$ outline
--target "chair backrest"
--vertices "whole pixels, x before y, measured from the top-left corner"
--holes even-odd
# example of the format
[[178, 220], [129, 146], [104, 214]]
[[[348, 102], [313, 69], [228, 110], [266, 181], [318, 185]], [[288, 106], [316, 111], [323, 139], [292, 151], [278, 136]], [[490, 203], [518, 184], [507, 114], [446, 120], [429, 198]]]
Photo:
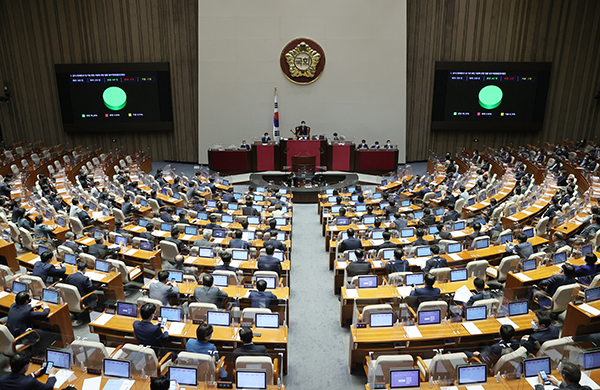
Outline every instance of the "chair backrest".
[[112, 264], [115, 268], [121, 275], [123, 283], [128, 283], [131, 281], [129, 277], [129, 273], [126, 265], [123, 261], [114, 259], [107, 259], [108, 262]]
[[139, 364], [131, 364], [132, 370], [130, 374], [138, 376], [154, 376], [158, 375], [158, 370], [159, 362], [153, 349], [148, 347], [134, 344], [124, 344], [121, 349], [116, 352], [114, 358], [117, 359], [125, 359], [130, 360], [133, 362], [139, 362], [143, 361], [145, 363]]
[[580, 284], [574, 283], [567, 285], [561, 286], [557, 289], [552, 298], [554, 302], [551, 312], [561, 312], [567, 309], [569, 303], [573, 301], [577, 296], [581, 288]]
[[[407, 354], [402, 354], [400, 355], [382, 355], [372, 362], [372, 367], [369, 371], [369, 383], [381, 382], [390, 383], [390, 370], [398, 369], [413, 368], [414, 360], [412, 356]], [[373, 376], [371, 377], [371, 369], [373, 373]]]
[[590, 284], [588, 288], [594, 288], [600, 285], [600, 274], [597, 274], [593, 279]]
[[13, 349], [12, 345], [14, 338], [8, 328], [4, 325], [0, 325], [0, 353], [7, 356], [12, 356], [15, 352]]
[[80, 303], [81, 297], [78, 290], [75, 286], [69, 284], [61, 283], [57, 283], [56, 286], [61, 292], [61, 296], [62, 296], [65, 303], [67, 303], [70, 312], [79, 313], [83, 311], [83, 308]]
[[517, 269], [519, 262], [520, 258], [517, 254], [512, 256], [508, 256], [502, 259], [498, 268], [498, 275], [497, 280], [504, 282], [506, 279], [509, 271]]
[[553, 364], [552, 367], [554, 369], [562, 359], [567, 357], [570, 347], [575, 345], [571, 337], [564, 337], [559, 339], [549, 340], [544, 342], [536, 354], [536, 357], [549, 356]]
[[428, 192], [430, 193], [426, 193], [423, 197], [423, 203], [427, 203], [428, 202], [434, 197], [435, 197], [435, 192]]
[[12, 240], [15, 242], [20, 242], [20, 231], [16, 224], [12, 222], [8, 222], [8, 225], [10, 229], [11, 235]]
[[235, 363], [235, 367], [236, 371], [241, 370], [248, 369], [266, 371], [266, 381], [267, 386], [273, 385], [274, 381], [273, 368], [273, 364], [271, 358], [267, 356], [241, 356], [236, 359]]
[[493, 373], [504, 373], [513, 374], [517, 371], [517, 367], [522, 363], [523, 358], [527, 357], [527, 349], [522, 346], [516, 350], [510, 353], [501, 356], [494, 366], [493, 369]]
[[85, 253], [80, 253], [79, 256], [79, 260], [84, 262], [87, 264], [88, 268], [95, 268], [95, 262], [96, 258], [92, 255]]
[[485, 260], [477, 260], [475, 261], [471, 261], [468, 263], [466, 268], [468, 277], [474, 277], [485, 278], [487, 269], [489, 265], [489, 263]]
[[217, 378], [216, 373], [214, 356], [205, 354], [181, 351], [177, 358], [177, 364], [182, 366], [197, 367], [197, 378], [198, 382], [213, 381]]
[[140, 296], [137, 301], [137, 305], [138, 309], [142, 306], [147, 303], [152, 303], [156, 305], [156, 313], [160, 312], [160, 309], [163, 303], [159, 300], [150, 298], [145, 296]]
[[538, 222], [536, 226], [536, 232], [537, 236], [541, 236], [546, 234], [546, 231], [549, 220], [549, 217], [542, 217]]
[[418, 307], [417, 312], [417, 317], [419, 312], [424, 311], [436, 310], [440, 310], [440, 318], [445, 318], [447, 314], [448, 307], [448, 303], [444, 301], [427, 301], [425, 302], [421, 302]]
[[[237, 275], [235, 272], [226, 270], [216, 270], [211, 274], [216, 275], [227, 275], [228, 279], [228, 285], [236, 285], [238, 284], [238, 280]], [[253, 276], [256, 277], [256, 275]]]
[[244, 322], [250, 322], [254, 323], [256, 314], [258, 313], [263, 314], [269, 314], [273, 312], [268, 308], [245, 308], [242, 312], [241, 317], [241, 321]]
[[557, 254], [565, 252], [571, 253], [573, 248], [568, 245], [564, 245], [566, 246], [563, 246], [556, 251], [555, 254]]
[[456, 210], [459, 214], [461, 213], [465, 203], [465, 199], [463, 198], [461, 198], [457, 200], [455, 204], [455, 212]]
[[11, 168], [12, 173], [16, 176], [18, 176], [20, 172], [19, 169], [16, 164], [12, 164], [10, 168]]
[[100, 165], [100, 161], [97, 157], [93, 157], [92, 160], [92, 161], [95, 166], [99, 166]]
[[158, 203], [155, 199], [148, 199], [148, 204], [149, 204], [151, 208], [153, 213], [156, 214], [160, 213], [160, 207]]
[[115, 221], [123, 223], [125, 221], [125, 217], [123, 213], [120, 209], [114, 208], [113, 209], [113, 215], [115, 219]]
[[486, 306], [487, 308], [488, 316], [490, 316], [495, 313], [496, 313], [500, 305], [500, 301], [498, 299], [492, 298], [488, 298], [490, 299], [484, 299], [475, 301], [472, 306]]
[[448, 267], [444, 267], [442, 268], [434, 268], [429, 270], [429, 274], [430, 273], [436, 276], [436, 280], [441, 282], [446, 281], [448, 281], [450, 273], [452, 269]]
[[487, 239], [489, 244], [491, 244], [491, 240], [489, 236], [485, 235], [486, 236], [481, 236], [474, 239], [472, 244], [473, 248], [477, 248], [477, 244], [479, 241], [483, 241]]
[[94, 164], [93, 166], [92, 162], [88, 161], [86, 164], [87, 170], [91, 173], [93, 173], [94, 169]]
[[55, 166], [57, 171], [60, 171], [62, 167], [61, 163], [60, 163], [57, 159], [54, 163]]
[[407, 274], [411, 274], [413, 272], [396, 272], [388, 275], [388, 281], [389, 285], [395, 285], [393, 286], [403, 285], [405, 282], [405, 277]]
[[69, 217], [69, 222], [73, 231], [74, 232], [76, 236], [82, 236], [84, 233], [84, 229], [83, 225], [79, 219], [80, 218], [73, 217]]
[[189, 314], [190, 320], [195, 320], [206, 321], [207, 313], [209, 311], [217, 311], [218, 309], [215, 304], [207, 303], [194, 302], [189, 304]]
[[18, 276], [18, 280], [23, 283], [29, 284], [30, 291], [33, 296], [40, 297], [42, 296], [43, 289], [46, 287], [43, 281], [40, 277], [26, 274]]
[[102, 369], [103, 359], [110, 356], [108, 351], [103, 343], [94, 341], [84, 340], [75, 340], [71, 343], [70, 348], [73, 353], [73, 366], [82, 366], [95, 369]]
[[253, 275], [253, 280], [256, 280], [256, 278], [271, 277], [275, 277], [277, 282], [279, 281], [279, 277], [276, 271], [255, 271]]
[[440, 354], [436, 354], [431, 361], [428, 368], [429, 376], [430, 380], [439, 378], [443, 380], [452, 379], [453, 381], [456, 377], [456, 367], [459, 365], [466, 364], [468, 359], [465, 353], [460, 352], [458, 353]]
[[381, 312], [393, 312], [393, 307], [389, 304], [377, 304], [373, 305], [368, 305], [363, 308], [361, 314], [361, 322], [364, 323], [368, 323], [370, 326], [370, 316], [372, 313]]
[[30, 232], [27, 230], [23, 228], [19, 228], [21, 238], [21, 242], [25, 248], [26, 248], [30, 251], [34, 251], [33, 243], [33, 239]]
[[174, 260], [175, 262], [175, 257], [180, 253], [176, 244], [172, 242], [164, 240], [163, 239], [160, 243], [161, 252], [161, 256], [164, 260], [173, 262]]
[[13, 271], [7, 266], [5, 265], [1, 265], [0, 263], [0, 275], [7, 277], [7, 276], [12, 278], [14, 275]]

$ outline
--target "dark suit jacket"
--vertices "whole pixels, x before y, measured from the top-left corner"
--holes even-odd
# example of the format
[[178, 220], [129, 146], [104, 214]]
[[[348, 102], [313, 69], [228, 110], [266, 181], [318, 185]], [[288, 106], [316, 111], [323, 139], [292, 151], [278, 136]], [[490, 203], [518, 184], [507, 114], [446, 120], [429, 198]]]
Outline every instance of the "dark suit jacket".
[[249, 344], [245, 344], [241, 347], [234, 350], [233, 355], [234, 353], [234, 362], [238, 357], [243, 356], [269, 356], [266, 347], [263, 345], [256, 345], [251, 343]]
[[417, 288], [411, 292], [410, 296], [419, 298], [419, 302], [439, 300], [441, 296], [440, 293], [441, 290], [438, 288], [425, 286], [421, 288]]
[[107, 245], [103, 244], [96, 244], [98, 243], [91, 245], [88, 249], [88, 254], [95, 256], [97, 258], [101, 258], [106, 255], [109, 251], [109, 249]]
[[286, 247], [286, 245], [282, 242], [277, 240], [271, 239], [263, 242], [264, 247], [271, 245], [276, 249], [278, 250], [285, 251]]
[[555, 326], [551, 325], [550, 327], [536, 331], [526, 340], [521, 340], [520, 344], [527, 349], [529, 353], [534, 353], [536, 349], [535, 344], [536, 340], [540, 346], [546, 341], [556, 339], [559, 337], [559, 329]]
[[74, 241], [64, 241], [62, 245], [63, 245], [71, 249], [76, 253], [80, 253], [81, 251], [78, 244]]
[[25, 332], [29, 328], [33, 328], [33, 320], [46, 318], [50, 314], [50, 309], [48, 308], [41, 311], [34, 311], [32, 307], [28, 304], [24, 305], [18, 305], [14, 302], [10, 307], [8, 315], [7, 326], [13, 336], [17, 337]]
[[163, 332], [160, 326], [147, 321], [135, 321], [133, 324], [134, 334], [139, 344], [148, 346], [157, 347], [161, 347], [161, 343], [167, 341], [169, 337], [167, 331]]
[[77, 216], [81, 222], [84, 227], [94, 225], [93, 219], [92, 219], [86, 211], [82, 210], [77, 215]]
[[392, 259], [387, 262], [385, 266], [389, 274], [397, 272], [408, 272], [409, 268], [409, 262], [406, 260], [398, 260]]
[[423, 269], [424, 272], [429, 272], [429, 270], [436, 268], [442, 268], [447, 267], [447, 260], [444, 258], [439, 256], [435, 256], [430, 259], [427, 260], [426, 263], [425, 267]]
[[436, 218], [435, 216], [430, 214], [431, 215], [426, 216], [422, 218], [422, 222], [426, 225], [432, 225], [436, 223]]
[[229, 246], [230, 248], [239, 249], [249, 249], [251, 245], [250, 243], [244, 240], [235, 238], [230, 241]]
[[282, 270], [280, 261], [276, 257], [268, 255], [264, 255], [259, 257], [257, 261], [259, 270], [273, 271], [277, 272], [279, 276]]
[[356, 237], [349, 237], [349, 238], [343, 241], [339, 244], [339, 252], [342, 253], [345, 251], [350, 250], [354, 250], [360, 248], [362, 248], [362, 244], [360, 240], [355, 238]]
[[397, 248], [396, 244], [393, 244], [395, 243], [389, 241], [385, 241], [385, 242], [378, 246], [377, 250], [379, 250], [389, 248]]
[[352, 277], [352, 276], [361, 275], [365, 275], [370, 274], [371, 270], [371, 263], [363, 260], [364, 261], [355, 261], [350, 263], [346, 268], [346, 270], [347, 276]]
[[37, 379], [30, 375], [26, 375], [19, 373], [11, 373], [0, 378], [0, 389], [5, 390], [53, 390], [56, 379], [55, 377], [49, 377], [46, 383], [39, 382]]
[[277, 300], [277, 296], [272, 293], [273, 292], [267, 291], [251, 291], [249, 296], [251, 303], [251, 307], [256, 308], [269, 308], [272, 300]]
[[55, 200], [52, 201], [52, 205], [58, 213], [58, 211], [63, 211], [64, 209], [62, 205], [62, 204]]
[[260, 216], [260, 212], [252, 207], [249, 207], [246, 206], [242, 207], [242, 215], [247, 216]]
[[76, 272], [68, 276], [65, 280], [66, 283], [75, 286], [78, 290], [81, 297], [82, 297], [93, 291], [94, 289], [92, 282], [89, 278], [80, 272]]
[[55, 268], [53, 264], [48, 263], [44, 263], [40, 261], [35, 264], [33, 270], [32, 275], [41, 277], [44, 282], [46, 282], [49, 276], [53, 277], [54, 276], [63, 276], [66, 270], [64, 266], [60, 269]]
[[124, 202], [122, 205], [121, 209], [123, 213], [126, 217], [130, 215], [135, 208], [130, 202]]
[[459, 215], [457, 211], [455, 210], [450, 210], [444, 214], [443, 218], [443, 222], [456, 221], [459, 219]]

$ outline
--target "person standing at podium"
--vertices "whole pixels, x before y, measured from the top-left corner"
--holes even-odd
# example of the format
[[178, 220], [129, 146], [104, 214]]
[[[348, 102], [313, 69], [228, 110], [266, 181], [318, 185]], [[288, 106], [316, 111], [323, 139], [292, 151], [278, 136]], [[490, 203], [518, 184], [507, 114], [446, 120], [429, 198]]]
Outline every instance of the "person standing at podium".
[[262, 144], [266, 144], [271, 141], [271, 139], [268, 134], [266, 131], [261, 139]]

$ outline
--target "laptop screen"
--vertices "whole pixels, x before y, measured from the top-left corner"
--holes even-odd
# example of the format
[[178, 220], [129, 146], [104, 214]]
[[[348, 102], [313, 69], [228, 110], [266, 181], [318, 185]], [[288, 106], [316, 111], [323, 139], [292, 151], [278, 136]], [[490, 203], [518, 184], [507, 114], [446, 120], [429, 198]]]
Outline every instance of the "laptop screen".
[[121, 246], [127, 246], [127, 238], [122, 236], [115, 236], [115, 244]]
[[65, 352], [51, 349], [46, 349], [46, 362], [53, 362], [54, 367], [58, 368], [71, 369], [71, 355], [69, 352]]
[[328, 196], [328, 203], [335, 203], [336, 201], [336, 196]]
[[415, 211], [414, 214], [414, 218], [417, 219], [423, 217], [424, 213], [423, 211]]
[[452, 243], [447, 245], [447, 253], [449, 254], [458, 253], [462, 251], [461, 244], [459, 243]]
[[523, 229], [523, 233], [528, 237], [526, 238], [532, 238], [534, 235], [534, 229], [532, 228], [526, 228], [528, 229]]
[[477, 223], [481, 223], [479, 224], [484, 225], [486, 224], [486, 222], [485, 218], [480, 218], [476, 219], [471, 222], [471, 226], [472, 226]]
[[195, 227], [190, 226], [186, 226], [185, 229], [185, 234], [188, 235], [193, 235], [193, 236], [197, 235], [197, 228]]
[[277, 227], [278, 226], [286, 226], [287, 222], [286, 218], [275, 218]]
[[348, 260], [350, 261], [354, 261], [356, 260], [356, 256], [355, 251], [349, 251], [348, 254]]
[[405, 277], [405, 281], [407, 286], [415, 285], [423, 285], [424, 283], [424, 274], [422, 273], [415, 273], [411, 274], [407, 274]]
[[262, 371], [246, 371], [236, 370], [236, 389], [266, 389], [266, 372]]
[[325, 191], [326, 195], [333, 195], [334, 191], [334, 189], [332, 188], [330, 189], [328, 189]]
[[402, 370], [390, 370], [390, 389], [411, 388], [420, 388], [420, 371], [417, 369], [404, 369]]
[[12, 286], [12, 292], [16, 294], [20, 293], [18, 292], [26, 291], [27, 289], [27, 284], [16, 281], [13, 281]]
[[513, 241], [512, 234], [513, 233], [507, 233], [500, 236], [500, 243], [502, 244], [509, 243]]
[[252, 217], [249, 216], [247, 219], [248, 224], [251, 225], [257, 225], [261, 222], [260, 221], [259, 217], [254, 216]]
[[64, 262], [67, 264], [72, 265], [76, 265], [77, 260], [77, 256], [72, 254], [66, 253], [64, 255]]
[[368, 225], [373, 225], [375, 222], [376, 217], [374, 216], [364, 216], [363, 219], [363, 224]]
[[453, 231], [457, 231], [465, 229], [465, 222], [463, 221], [459, 221], [461, 222], [455, 222], [453, 225]]
[[216, 201], [214, 200], [208, 200], [207, 203], [207, 207], [214, 208], [216, 208]]
[[233, 194], [234, 198], [238, 200], [242, 198], [242, 193], [234, 192]]
[[146, 227], [148, 225], [149, 221], [149, 220], [141, 218], [140, 220], [139, 218], [138, 225], [142, 227]]
[[106, 261], [97, 259], [95, 262], [95, 269], [96, 271], [108, 273], [110, 268], [110, 263]]
[[104, 376], [116, 377], [121, 378], [130, 378], [130, 362], [126, 360], [121, 360], [104, 358], [103, 363], [103, 372]]
[[248, 251], [244, 250], [234, 250], [236, 249], [232, 250], [232, 259], [235, 260], [247, 261], [248, 259], [249, 254]]
[[228, 275], [214, 274], [212, 274], [213, 278], [213, 284], [216, 286], [223, 287], [227, 287], [228, 285]]
[[60, 227], [65, 227], [65, 219], [61, 217], [58, 217], [57, 220], [58, 225], [62, 226]]
[[581, 251], [583, 257], [584, 256], [588, 253], [591, 253], [592, 251], [592, 244], [581, 247]]
[[197, 219], [202, 220], [207, 220], [208, 218], [208, 214], [206, 213], [198, 213], [197, 215]]
[[279, 314], [277, 313], [269, 314], [265, 314], [257, 313], [255, 317], [255, 328], [279, 328]]
[[243, 231], [242, 234], [242, 239], [248, 241], [256, 240], [255, 239], [255, 232], [253, 231]]
[[283, 262], [284, 260], [284, 253], [282, 252], [276, 251], [273, 253], [273, 257], [277, 258], [280, 262]]
[[38, 255], [40, 255], [45, 252], [49, 251], [50, 249], [44, 246], [41, 246], [41, 244], [38, 248]]
[[342, 206], [336, 205], [331, 207], [331, 212], [332, 214], [336, 214], [339, 213], [339, 209], [340, 210]]
[[358, 288], [377, 288], [378, 286], [378, 278], [375, 274], [374, 276], [359, 276], [358, 279]]
[[257, 187], [256, 190], [256, 192], [261, 193], [267, 192], [266, 191], [265, 187]]
[[230, 324], [230, 314], [229, 312], [217, 311], [208, 311], [207, 314], [207, 323], [214, 326], [229, 326]]
[[163, 231], [165, 231], [170, 232], [171, 230], [172, 225], [168, 223], [161, 223], [161, 225], [160, 229]]
[[263, 208], [263, 206], [262, 205], [258, 205], [256, 204], [251, 207], [253, 208], [259, 212], [262, 212]]
[[240, 209], [239, 208], [238, 203], [229, 203], [228, 206], [228, 210], [232, 211]]
[[372, 239], [375, 240], [379, 240], [383, 239], [383, 231], [373, 231], [372, 234]]
[[197, 368], [191, 368], [175, 366], [169, 366], [169, 380], [175, 380], [179, 385], [183, 385], [196, 386], [197, 384]]
[[468, 205], [470, 206], [474, 205], [476, 200], [474, 199], [476, 198], [472, 197], [468, 199]]
[[43, 289], [42, 296], [42, 301], [49, 302], [49, 303], [58, 304], [59, 297], [59, 293], [60, 292], [47, 289]]
[[383, 259], [388, 260], [394, 258], [394, 249], [384, 249], [383, 254]]
[[181, 308], [164, 307], [160, 307], [160, 316], [167, 319], [167, 321], [174, 322], [180, 322], [181, 320]]
[[183, 271], [171, 270], [168, 271], [169, 274], [168, 279], [169, 281], [173, 281], [177, 283], [182, 283], [183, 281]]
[[375, 313], [370, 313], [370, 327], [392, 327], [393, 325], [393, 313], [383, 313], [373, 312]]
[[140, 205], [143, 207], [147, 207], [148, 203], [147, 200], [143, 199], [140, 199]]
[[466, 385], [474, 383], [487, 383], [487, 366], [483, 364], [476, 364], [474, 365], [467, 365], [458, 367], [458, 386]]
[[509, 316], [514, 316], [527, 314], [528, 312], [528, 302], [526, 301], [517, 301], [513, 302], [509, 302], [508, 305], [509, 312]]
[[439, 324], [441, 323], [441, 314], [440, 310], [433, 310], [429, 311], [422, 311], [418, 312], [418, 325]]
[[476, 249], [484, 249], [489, 247], [489, 238], [484, 238], [476, 241]]
[[596, 301], [600, 299], [600, 287], [596, 287], [596, 288], [589, 289], [585, 291], [585, 297], [586, 303]]
[[525, 272], [533, 270], [537, 269], [536, 268], [536, 259], [529, 259], [531, 260], [527, 260], [523, 261], [523, 271]]
[[118, 303], [117, 301], [117, 315], [127, 316], [132, 317], [137, 317], [137, 308], [135, 304], [133, 303], [123, 302], [119, 301]]
[[410, 205], [410, 201], [408, 200], [404, 200], [400, 202], [402, 208], [403, 207], [409, 207]]
[[424, 257], [431, 256], [431, 252], [430, 247], [426, 246], [422, 247], [417, 247], [416, 252], [416, 257]]
[[217, 238], [225, 238], [226, 233], [225, 230], [219, 229], [214, 229], [212, 232], [212, 237]]
[[341, 217], [336, 219], [336, 224], [339, 226], [345, 226], [349, 225], [349, 218], [345, 217]]
[[351, 201], [357, 201], [358, 199], [358, 195], [352, 195], [351, 197]]
[[381, 199], [382, 197], [382, 193], [377, 193], [373, 194], [373, 199]]
[[366, 206], [365, 204], [361, 204], [356, 206], [356, 212], [365, 212], [366, 210]]
[[465, 317], [466, 321], [470, 321], [485, 320], [487, 317], [487, 306], [483, 305], [481, 306], [476, 306], [466, 307]]
[[153, 251], [153, 245], [150, 241], [144, 240], [140, 240], [140, 250], [149, 251]]
[[551, 362], [550, 357], [540, 357], [538, 358], [524, 359], [524, 373], [525, 377], [530, 377], [537, 376], [539, 371], [543, 371], [547, 374], [551, 372]]
[[567, 258], [567, 254], [566, 252], [562, 252], [560, 253], [555, 253], [554, 256], [554, 264], [560, 264], [566, 262]]
[[445, 210], [442, 208], [439, 208], [435, 209], [435, 215], [437, 216], [441, 216], [443, 215]]
[[430, 226], [428, 229], [429, 234], [431, 235], [439, 233], [439, 230], [437, 226]]
[[590, 370], [600, 368], [600, 351], [595, 352], [584, 353], [583, 356], [583, 363], [582, 365], [584, 370]]
[[198, 256], [204, 258], [212, 258], [214, 257], [214, 253], [212, 248], [199, 248]]
[[254, 201], [259, 202], [265, 201], [264, 200], [264, 196], [262, 195], [255, 195], [254, 197]]
[[275, 277], [257, 277], [256, 279], [257, 283], [259, 280], [264, 280], [267, 284], [267, 289], [275, 289], [277, 284], [277, 278]]
[[450, 281], [453, 282], [464, 281], [468, 279], [467, 269], [461, 269], [459, 270], [452, 270], [450, 273]]
[[221, 221], [224, 223], [232, 223], [233, 221], [233, 215], [223, 214], [221, 218]]

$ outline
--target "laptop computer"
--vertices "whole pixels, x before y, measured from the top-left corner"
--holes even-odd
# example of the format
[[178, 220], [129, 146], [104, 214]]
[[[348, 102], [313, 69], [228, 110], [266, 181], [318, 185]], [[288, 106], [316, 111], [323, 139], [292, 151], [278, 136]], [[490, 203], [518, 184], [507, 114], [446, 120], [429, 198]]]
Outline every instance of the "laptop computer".
[[415, 388], [420, 388], [420, 371], [417, 369], [391, 369], [389, 373], [390, 373], [390, 389]]
[[468, 321], [474, 321], [483, 320], [487, 319], [487, 306], [483, 305], [481, 306], [476, 306], [466, 307], [465, 310], [465, 320]]
[[170, 322], [181, 322], [182, 315], [181, 308], [165, 307], [161, 307], [160, 310], [160, 317]]
[[410, 205], [410, 200], [403, 200], [400, 202], [400, 206], [403, 207], [409, 207]]
[[509, 243], [513, 241], [512, 233], [506, 233], [500, 236], [500, 243], [503, 244]]
[[408, 286], [416, 285], [415, 286], [424, 284], [424, 274], [422, 273], [411, 273], [413, 274], [409, 274], [405, 275], [405, 284]]
[[594, 351], [592, 352], [586, 352], [580, 355], [580, 364], [583, 368], [585, 370], [591, 370], [600, 368], [600, 351]]
[[553, 257], [555, 265], [564, 263], [567, 259], [567, 254], [566, 252], [563, 252], [559, 253], [555, 253]]
[[280, 262], [283, 262], [284, 260], [284, 253], [279, 251], [275, 251], [273, 254], [273, 257], [277, 258]]
[[454, 282], [465, 281], [468, 279], [468, 274], [466, 269], [460, 269], [458, 270], [452, 270], [450, 273], [450, 282]]
[[592, 245], [590, 244], [588, 245], [582, 246], [581, 249], [582, 256], [584, 256], [588, 253], [591, 253], [592, 251]]
[[489, 238], [486, 237], [486, 238], [481, 239], [476, 241], [476, 249], [485, 249], [489, 247]]
[[428, 229], [429, 236], [430, 235], [438, 234], [439, 232], [439, 230], [437, 226], [429, 226]]
[[336, 205], [331, 207], [331, 213], [334, 214], [338, 214], [340, 209], [342, 208], [340, 207], [344, 207], [340, 205]]
[[23, 291], [27, 291], [27, 284], [16, 281], [13, 281], [12, 286], [12, 292], [16, 294]]
[[243, 231], [242, 232], [242, 239], [248, 241], [256, 240], [255, 239], [255, 232], [253, 231], [249, 231], [245, 230]]
[[232, 260], [247, 261], [249, 256], [249, 252], [246, 250], [233, 249], [232, 252]]
[[339, 226], [348, 226], [349, 224], [349, 218], [347, 217], [340, 217], [336, 218], [336, 225]]
[[212, 237], [215, 238], [225, 238], [226, 234], [226, 231], [222, 229], [214, 229], [212, 232]]
[[267, 389], [266, 380], [266, 371], [246, 370], [236, 370], [236, 389]]
[[43, 246], [40, 245], [38, 248], [38, 255], [40, 255], [44, 253], [45, 252], [46, 252], [51, 250], [47, 247]]
[[595, 301], [600, 300], [600, 287], [594, 287], [596, 288], [592, 288], [585, 291], [585, 299], [586, 303], [594, 302]]
[[287, 224], [287, 219], [285, 218], [275, 218], [276, 224], [278, 226], [286, 226]]
[[110, 262], [98, 259], [95, 262], [95, 270], [100, 272], [107, 273], [109, 272], [110, 268]]
[[372, 225], [375, 223], [376, 217], [374, 216], [370, 216], [371, 215], [367, 216], [363, 216], [362, 221], [363, 224], [366, 225]]
[[103, 375], [109, 377], [114, 377], [118, 378], [129, 379], [131, 374], [131, 364], [129, 360], [124, 360], [104, 358], [103, 361]]
[[148, 225], [149, 221], [149, 220], [142, 218], [140, 218], [138, 222], [138, 225], [142, 227], [146, 227]]
[[223, 287], [227, 287], [228, 285], [228, 275], [214, 274], [212, 274], [213, 278], [213, 284], [214, 286]]
[[221, 222], [224, 223], [233, 223], [233, 217], [232, 215], [224, 214], [221, 217]]
[[464, 386], [475, 383], [487, 383], [487, 366], [484, 364], [473, 364], [471, 365], [462, 365], [457, 367], [458, 377], [458, 386]]
[[450, 243], [452, 244], [448, 244], [446, 250], [447, 254], [451, 254], [458, 253], [462, 251], [461, 243]]
[[423, 211], [415, 211], [413, 214], [415, 219], [418, 219], [423, 217], [424, 213]]
[[551, 361], [550, 357], [539, 357], [535, 358], [523, 359], [524, 369], [524, 375], [527, 379], [527, 377], [532, 377], [537, 376], [540, 371], [544, 371], [547, 375], [551, 373]]
[[395, 249], [384, 249], [382, 253], [383, 255], [383, 259], [388, 260], [394, 258], [394, 255]]
[[260, 223], [260, 218], [256, 216], [249, 216], [247, 219], [248, 224], [251, 225], [259, 225]]
[[197, 386], [197, 368], [177, 366], [169, 366], [168, 371], [169, 380], [174, 380], [180, 385]]
[[255, 195], [253, 199], [253, 200], [257, 202], [261, 202], [264, 201], [264, 196], [262, 195]]
[[206, 207], [212, 208], [216, 208], [216, 204], [217, 204], [216, 200], [208, 200], [206, 205], [208, 206]]
[[182, 283], [183, 281], [183, 271], [173, 270], [168, 270], [169, 275], [168, 278], [169, 281], [173, 281], [177, 283]]
[[205, 258], [214, 258], [214, 252], [212, 248], [199, 248], [198, 255], [198, 257]]
[[534, 229], [532, 228], [525, 228], [524, 230], [523, 228], [523, 233], [526, 235], [528, 239], [534, 237]]
[[169, 223], [167, 223], [163, 222], [162, 224], [161, 222], [160, 230], [169, 232], [171, 231], [172, 225]]
[[366, 204], [359, 204], [361, 205], [356, 205], [356, 212], [366, 212]]
[[117, 301], [117, 315], [119, 315], [131, 317], [137, 317], [137, 308], [136, 304], [121, 301]]
[[377, 231], [372, 231], [372, 240], [383, 240], [383, 231], [375, 230]]
[[207, 311], [207, 323], [214, 326], [227, 326], [227, 328], [230, 324], [230, 314], [229, 312], [217, 311]]
[[71, 367], [71, 353], [67, 351], [58, 350], [50, 348], [46, 350], [46, 362], [52, 362], [55, 368], [70, 369]]
[[122, 247], [126, 247], [127, 245], [127, 239], [126, 237], [117, 235], [116, 237], [115, 235], [115, 245], [121, 246]]
[[382, 199], [382, 193], [378, 192], [379, 193], [374, 193], [373, 195], [373, 199]]
[[422, 247], [417, 247], [416, 250], [416, 257], [418, 258], [427, 257], [431, 256], [431, 250], [429, 246], [424, 246]]
[[418, 312], [418, 325], [440, 324], [441, 322], [441, 311], [439, 310], [430, 310], [426, 311], [422, 311]]
[[150, 241], [144, 240], [140, 240], [140, 245], [139, 249], [145, 251], [153, 251], [153, 245]]
[[258, 282], [260, 280], [264, 280], [267, 284], [267, 289], [275, 289], [277, 285], [277, 278], [275, 277], [268, 277], [264, 276], [266, 277], [258, 277], [256, 278], [256, 282]]
[[375, 275], [372, 275], [368, 276], [359, 276], [358, 279], [358, 288], [377, 288], [378, 286], [378, 277]]
[[523, 271], [525, 272], [529, 271], [534, 270], [536, 269], [537, 265], [536, 259], [529, 259], [522, 262]]
[[69, 253], [65, 253], [64, 255], [64, 259], [63, 259], [66, 264], [72, 265], [76, 265], [77, 261], [77, 256]]
[[458, 222], [453, 223], [452, 228], [453, 231], [465, 230], [465, 223], [464, 221], [460, 221]]
[[378, 312], [371, 312], [370, 315], [370, 327], [374, 328], [379, 327], [393, 327], [393, 313], [389, 312], [384, 313]]
[[508, 310], [509, 316], [514, 316], [527, 314], [528, 312], [528, 302], [526, 301], [516, 301], [512, 302], [508, 302]]
[[279, 313], [274, 313], [270, 314], [264, 313], [256, 313], [255, 318], [255, 328], [279, 328]]
[[42, 294], [42, 301], [43, 301], [54, 304], [58, 304], [59, 302], [59, 291], [56, 291], [48, 289], [43, 289]]

